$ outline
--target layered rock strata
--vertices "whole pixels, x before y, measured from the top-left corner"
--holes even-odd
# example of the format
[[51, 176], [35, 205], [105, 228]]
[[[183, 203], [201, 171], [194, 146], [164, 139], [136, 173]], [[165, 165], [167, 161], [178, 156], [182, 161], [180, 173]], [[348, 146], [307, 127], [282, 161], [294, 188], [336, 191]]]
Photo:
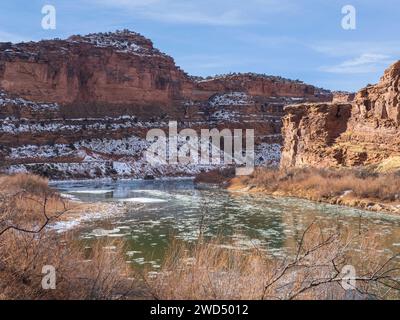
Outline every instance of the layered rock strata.
[[202, 129], [254, 129], [256, 137], [256, 164], [275, 165], [280, 161], [281, 130], [284, 105], [296, 103], [332, 101], [334, 95], [330, 92], [304, 83], [279, 77], [251, 74], [233, 74], [203, 79], [191, 77], [175, 65], [174, 60], [154, 47], [150, 40], [137, 33], [125, 30], [112, 33], [91, 34], [84, 36], [73, 36], [65, 40], [58, 39], [16, 44], [0, 43], [0, 166], [5, 172], [31, 171], [55, 178], [69, 178], [119, 176], [133, 177], [194, 174], [200, 170], [208, 170], [209, 166], [161, 166], [157, 168], [150, 167], [142, 155], [149, 145], [145, 138], [148, 131], [152, 128], [168, 129], [168, 121], [177, 121], [180, 128], [192, 128], [198, 132]]
[[359, 91], [351, 103], [309, 104], [301, 104], [286, 107], [283, 122], [283, 138], [285, 142], [282, 154], [281, 164], [282, 168], [309, 166], [322, 167], [328, 166], [335, 167], [372, 166], [379, 170], [392, 169], [400, 169], [400, 62], [397, 62], [387, 69], [378, 84], [369, 86]]

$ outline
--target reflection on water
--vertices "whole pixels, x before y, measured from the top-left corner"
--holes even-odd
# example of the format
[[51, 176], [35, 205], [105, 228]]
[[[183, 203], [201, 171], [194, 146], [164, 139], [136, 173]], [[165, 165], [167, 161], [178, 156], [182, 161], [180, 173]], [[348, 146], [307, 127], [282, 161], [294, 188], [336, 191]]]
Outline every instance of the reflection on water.
[[318, 221], [325, 230], [349, 230], [355, 233], [373, 231], [378, 235], [378, 250], [383, 255], [391, 255], [400, 251], [400, 217], [379, 214], [348, 208], [317, 203], [289, 198], [277, 198], [268, 196], [231, 193], [213, 188], [196, 188], [191, 180], [174, 179], [170, 180], [139, 181], [135, 180], [113, 182], [93, 181], [58, 183], [54, 184], [61, 192], [84, 201], [110, 201], [143, 203], [144, 207], [139, 211], [133, 210], [122, 217], [118, 216], [106, 222], [94, 221], [84, 226], [81, 237], [90, 241], [103, 237], [124, 237], [129, 243], [128, 259], [134, 263], [158, 269], [169, 242], [175, 237], [189, 242], [197, 239], [202, 218], [204, 216], [204, 234], [208, 237], [220, 236], [224, 239], [229, 240], [236, 248], [245, 249], [257, 246], [277, 255], [287, 254], [293, 251], [303, 232], [314, 221]]

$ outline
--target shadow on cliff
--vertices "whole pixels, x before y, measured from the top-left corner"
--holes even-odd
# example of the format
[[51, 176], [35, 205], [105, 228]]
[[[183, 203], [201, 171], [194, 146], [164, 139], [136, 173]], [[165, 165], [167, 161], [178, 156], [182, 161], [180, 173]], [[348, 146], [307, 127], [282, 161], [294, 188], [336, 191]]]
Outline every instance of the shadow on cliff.
[[327, 121], [326, 122], [327, 141], [326, 142], [328, 146], [333, 145], [340, 136], [347, 131], [350, 118], [351, 119], [352, 107], [349, 103], [345, 105], [335, 105], [334, 104], [335, 108], [329, 112]]

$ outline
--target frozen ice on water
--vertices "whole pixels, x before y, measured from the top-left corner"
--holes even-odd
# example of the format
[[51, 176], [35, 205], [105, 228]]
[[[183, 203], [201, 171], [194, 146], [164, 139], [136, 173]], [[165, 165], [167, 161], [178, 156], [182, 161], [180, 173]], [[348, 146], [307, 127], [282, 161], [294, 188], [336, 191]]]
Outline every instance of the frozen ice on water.
[[117, 249], [117, 247], [115, 246], [107, 246], [103, 247], [104, 250], [108, 250], [113, 251]]
[[70, 191], [70, 193], [77, 194], [87, 194], [100, 195], [113, 193], [113, 190], [78, 190], [74, 191]]
[[138, 259], [134, 259], [133, 261], [139, 264], [145, 264], [145, 259], [143, 258], [136, 258]]
[[116, 234], [120, 232], [120, 229], [118, 228], [116, 228], [111, 230], [101, 229], [96, 229], [91, 232], [91, 235], [98, 237], [108, 236], [112, 234]]
[[123, 234], [115, 233], [117, 234], [108, 234], [107, 237], [114, 238], [121, 238], [129, 236], [130, 234], [127, 233]]
[[76, 220], [72, 220], [70, 221], [58, 221], [51, 226], [51, 229], [57, 231], [55, 232], [60, 233], [76, 228], [80, 223], [80, 221]]
[[154, 198], [150, 198], [138, 197], [137, 198], [133, 198], [121, 199], [118, 201], [122, 202], [126, 202], [143, 203], [163, 203], [167, 202], [167, 200]]
[[127, 251], [126, 254], [127, 256], [131, 257], [137, 254], [141, 254], [143, 252], [139, 251]]
[[130, 190], [131, 193], [144, 193], [152, 195], [162, 196], [166, 196], [170, 197], [171, 196], [169, 192], [158, 190], [148, 190], [144, 189], [140, 190], [141, 189], [137, 190]]
[[78, 202], [79, 201], [80, 201], [79, 199], [74, 196], [70, 194], [62, 193], [60, 193], [60, 196], [65, 199]]

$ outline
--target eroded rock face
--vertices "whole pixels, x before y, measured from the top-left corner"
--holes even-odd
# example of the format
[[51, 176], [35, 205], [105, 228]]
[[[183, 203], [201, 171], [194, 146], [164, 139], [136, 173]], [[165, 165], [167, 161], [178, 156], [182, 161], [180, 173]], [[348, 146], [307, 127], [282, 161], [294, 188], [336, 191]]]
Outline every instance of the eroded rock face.
[[357, 95], [355, 99], [354, 116], [354, 120], [359, 121], [375, 123], [378, 126], [399, 126], [400, 122], [400, 61], [399, 61], [386, 70], [378, 85], [373, 86], [369, 86], [361, 90]]
[[[117, 33], [95, 34], [82, 37], [74, 36], [66, 40], [56, 40], [25, 43], [13, 45], [3, 45], [0, 52], [0, 87], [10, 94], [30, 100], [42, 102], [53, 102], [66, 106], [64, 111], [66, 115], [82, 116], [88, 112], [94, 115], [96, 109], [105, 109], [104, 104], [111, 108], [110, 112], [119, 113], [123, 112], [134, 113], [136, 108], [149, 108], [155, 113], [161, 109], [173, 111], [174, 100], [181, 99], [186, 87], [191, 88], [193, 85], [187, 76], [180, 69], [176, 67], [172, 58], [154, 49], [151, 41], [138, 34], [127, 31], [122, 31]], [[77, 104], [85, 107], [77, 108]], [[107, 113], [103, 110], [98, 113]]]
[[285, 168], [290, 167], [299, 167], [314, 164], [322, 167], [335, 165], [337, 162], [342, 160], [340, 152], [332, 148], [337, 138], [341, 136], [347, 129], [347, 123], [351, 115], [351, 104], [304, 104], [302, 105], [293, 105], [285, 108], [286, 115], [283, 120], [284, 140], [284, 146], [282, 154], [281, 166]]
[[102, 33], [71, 37], [65, 40], [50, 40], [17, 44], [0, 43], [0, 166], [10, 168], [15, 171], [26, 169], [53, 177], [85, 177], [119, 175], [126, 176], [191, 174], [207, 168], [163, 168], [150, 171], [143, 157], [143, 152], [148, 146], [145, 139], [148, 129], [157, 128], [168, 130], [168, 121], [177, 121], [180, 128], [191, 128], [199, 132], [203, 128], [254, 129], [256, 137], [256, 164], [278, 164], [280, 157], [281, 131], [284, 105], [296, 103], [332, 101], [333, 93], [301, 82], [270, 76], [251, 74], [234, 74], [205, 79], [191, 77], [174, 64], [174, 60], [154, 47], [151, 41], [137, 33], [125, 30], [112, 33]]
[[354, 101], [355, 97], [355, 93], [338, 91], [334, 91], [336, 92], [333, 92], [333, 98], [332, 102], [335, 103], [350, 103]]
[[333, 103], [329, 104], [306, 104], [286, 107], [283, 123], [283, 137], [285, 141], [281, 161], [281, 168], [308, 166], [322, 167], [359, 166], [372, 165], [376, 166], [386, 160], [398, 158], [400, 154], [400, 81], [400, 61], [388, 68], [377, 85], [367, 87], [358, 92], [352, 104]]
[[306, 99], [306, 101], [330, 101], [332, 97], [331, 93], [297, 81], [291, 81], [283, 78], [248, 74], [218, 77], [199, 81], [194, 80], [176, 66], [173, 59], [154, 48], [151, 41], [136, 33], [125, 30], [112, 33], [91, 34], [86, 36], [73, 36], [66, 40], [50, 40], [17, 44], [4, 43], [0, 45], [0, 88], [12, 95], [37, 102], [56, 103], [64, 106], [63, 111], [66, 116], [113, 115], [128, 113], [134, 115], [141, 113], [145, 115], [155, 115], [164, 112], [177, 117], [182, 110], [181, 105], [184, 101], [205, 102], [216, 94], [230, 92], [244, 92], [252, 96]]
[[300, 81], [289, 80], [281, 77], [260, 75], [256, 74], [248, 73], [246, 74], [235, 74], [207, 79], [197, 81], [197, 90], [194, 94], [195, 97], [208, 97], [214, 94], [222, 92], [237, 92], [244, 91], [253, 96], [272, 97], [291, 97], [295, 102], [296, 98], [300, 100], [304, 99], [311, 102], [316, 101], [332, 101], [333, 95], [330, 91], [321, 89], [304, 83]]

